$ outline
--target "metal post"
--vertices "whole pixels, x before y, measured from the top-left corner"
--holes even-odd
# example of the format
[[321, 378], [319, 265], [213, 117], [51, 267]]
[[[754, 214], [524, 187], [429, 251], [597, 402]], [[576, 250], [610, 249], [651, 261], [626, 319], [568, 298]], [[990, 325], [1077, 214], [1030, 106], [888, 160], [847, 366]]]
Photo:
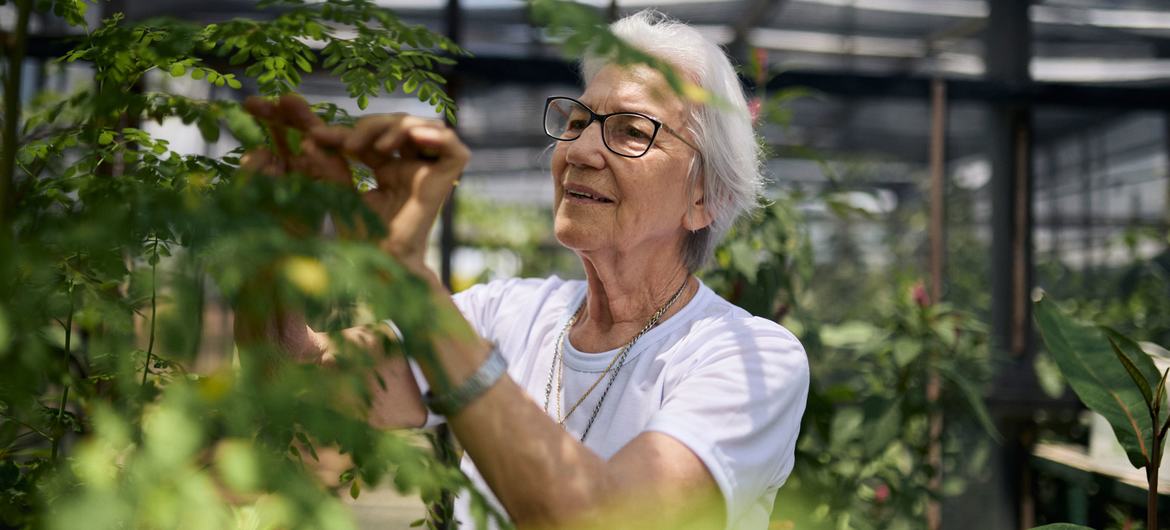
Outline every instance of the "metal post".
[[[441, 212], [441, 219], [439, 239], [440, 255], [440, 279], [445, 286], [451, 289], [452, 265], [452, 255], [457, 243], [454, 228], [454, 221], [457, 209], [457, 188], [453, 188]], [[445, 9], [446, 32], [448, 37], [457, 44], [461, 43], [462, 25], [462, 14], [459, 0], [448, 0]], [[446, 91], [453, 101], [458, 101], [462, 83], [458, 69], [451, 69], [447, 74], [447, 84]]]
[[[1017, 404], [1040, 399], [1041, 393], [1035, 379], [1031, 351], [1032, 224], [1032, 109], [1028, 100], [991, 104], [988, 114], [988, 151], [992, 169], [990, 188], [991, 211], [991, 300], [990, 314], [993, 348], [1009, 355], [998, 366], [989, 403], [1005, 442], [993, 451], [996, 465], [983, 494], [991, 496], [980, 501], [980, 509], [986, 514], [982, 526], [989, 528], [1030, 528], [1033, 524], [1030, 459], [1034, 428], [1030, 410]], [[1010, 89], [1025, 92], [1031, 85], [1032, 32], [1029, 0], [989, 0], [989, 12], [985, 40], [986, 81], [1002, 83]]]
[[[1031, 232], [1031, 109], [1023, 105], [1010, 104], [998, 106], [991, 111], [992, 211], [992, 326], [996, 345], [1014, 356], [1023, 356], [1027, 351], [1030, 341]], [[1023, 86], [1030, 82], [1031, 37], [1028, 2], [1015, 0], [992, 0], [987, 35], [987, 75], [989, 79]]]

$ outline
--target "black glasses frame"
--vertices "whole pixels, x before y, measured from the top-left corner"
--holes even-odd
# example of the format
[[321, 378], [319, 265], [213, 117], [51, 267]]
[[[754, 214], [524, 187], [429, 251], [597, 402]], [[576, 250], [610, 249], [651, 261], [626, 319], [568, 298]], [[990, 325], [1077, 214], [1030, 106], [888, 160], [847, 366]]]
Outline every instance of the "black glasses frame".
[[[639, 158], [645, 155], [653, 146], [660, 129], [665, 130], [693, 149], [698, 153], [701, 153], [699, 149], [669, 126], [654, 118], [637, 112], [618, 112], [606, 114], [599, 114], [583, 103], [573, 98], [562, 96], [547, 97], [543, 116], [545, 132], [547, 136], [559, 141], [574, 141], [579, 138], [590, 125], [595, 121], [600, 124], [602, 141], [606, 148], [616, 155], [628, 158]], [[654, 125], [654, 129], [646, 148], [643, 152], [637, 155], [623, 154], [613, 149], [606, 140], [604, 121], [611, 117], [620, 115], [635, 116], [649, 120]], [[555, 100], [566, 100], [574, 103], [585, 109], [590, 114], [590, 120], [582, 127], [580, 135], [570, 138], [558, 137], [548, 130], [548, 111]]]

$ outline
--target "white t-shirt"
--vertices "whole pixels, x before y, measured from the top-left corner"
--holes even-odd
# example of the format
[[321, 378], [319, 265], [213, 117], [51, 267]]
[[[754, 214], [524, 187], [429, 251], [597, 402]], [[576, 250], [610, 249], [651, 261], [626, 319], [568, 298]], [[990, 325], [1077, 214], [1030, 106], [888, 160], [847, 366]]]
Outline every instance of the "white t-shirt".
[[[727, 529], [766, 529], [776, 493], [793, 468], [795, 445], [808, 391], [809, 374], [805, 352], [793, 334], [776, 323], [753, 316], [719, 297], [703, 284], [696, 295], [680, 311], [645, 334], [633, 346], [584, 443], [606, 460], [639, 434], [651, 430], [670, 435], [687, 446], [705, 463], [721, 490], [727, 509]], [[554, 277], [546, 279], [512, 279], [478, 285], [453, 296], [456, 304], [481, 337], [495, 343], [508, 363], [508, 375], [539, 404], [543, 405], [557, 337], [586, 294], [584, 281], [567, 281]], [[565, 338], [563, 404], [566, 410], [591, 386], [619, 352], [581, 353]], [[608, 381], [608, 376], [566, 421], [566, 430], [579, 439]], [[466, 454], [460, 466], [482, 493], [505, 513]], [[468, 495], [456, 499], [456, 517], [468, 529], [471, 525]], [[428, 426], [442, 423], [442, 418], [431, 415]], [[416, 377], [425, 393], [426, 384], [416, 368]], [[556, 411], [554, 395], [549, 409]]]

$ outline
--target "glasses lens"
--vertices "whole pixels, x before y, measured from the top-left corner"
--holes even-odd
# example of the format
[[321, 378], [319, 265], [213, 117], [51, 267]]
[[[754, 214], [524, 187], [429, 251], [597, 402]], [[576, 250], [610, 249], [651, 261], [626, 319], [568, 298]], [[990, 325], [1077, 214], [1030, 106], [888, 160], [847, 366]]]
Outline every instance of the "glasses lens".
[[548, 135], [559, 140], [569, 140], [576, 139], [590, 123], [591, 115], [588, 109], [572, 100], [566, 99], [555, 99], [549, 102], [545, 112], [545, 130]]
[[605, 139], [608, 147], [617, 153], [628, 156], [642, 156], [650, 147], [656, 132], [656, 124], [646, 117], [633, 114], [616, 114], [606, 119], [605, 126]]

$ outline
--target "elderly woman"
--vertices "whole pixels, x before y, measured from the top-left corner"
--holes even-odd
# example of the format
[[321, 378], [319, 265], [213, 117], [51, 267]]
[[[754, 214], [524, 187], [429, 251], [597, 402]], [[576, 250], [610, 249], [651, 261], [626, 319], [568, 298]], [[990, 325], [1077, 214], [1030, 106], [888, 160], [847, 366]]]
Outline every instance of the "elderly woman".
[[[436, 121], [400, 115], [365, 117], [350, 128], [326, 127], [297, 99], [249, 105], [260, 118], [309, 131], [294, 166], [317, 177], [345, 181], [350, 173], [338, 150], [373, 168], [379, 186], [365, 198], [391, 229], [382, 247], [429, 281], [438, 304], [453, 315], [432, 339], [440, 365], [409, 369], [403, 360], [387, 361], [380, 374], [388, 383], [376, 399], [370, 421], [388, 428], [447, 422], [466, 452], [462, 466], [477, 486], [521, 527], [690, 527], [766, 528], [776, 492], [789, 474], [808, 387], [807, 362], [801, 345], [789, 331], [722, 300], [694, 276], [732, 221], [757, 204], [761, 186], [759, 153], [740, 84], [725, 54], [693, 29], [649, 11], [617, 21], [612, 29], [631, 44], [662, 59], [733, 108], [716, 108], [679, 99], [655, 69], [612, 65], [595, 56], [583, 61], [584, 93], [547, 99], [543, 128], [557, 142], [551, 154], [556, 238], [582, 259], [584, 282], [557, 278], [497, 281], [451, 296], [423, 264], [427, 235], [443, 202], [471, 155], [452, 131]], [[327, 357], [333, 346], [297, 317], [285, 317], [276, 336], [293, 354], [312, 359]], [[439, 370], [447, 373], [453, 391], [419, 398]], [[378, 341], [356, 329], [346, 339], [376, 350]], [[466, 495], [457, 502], [457, 518], [470, 521]], [[264, 164], [264, 154], [253, 153], [249, 164]]]

